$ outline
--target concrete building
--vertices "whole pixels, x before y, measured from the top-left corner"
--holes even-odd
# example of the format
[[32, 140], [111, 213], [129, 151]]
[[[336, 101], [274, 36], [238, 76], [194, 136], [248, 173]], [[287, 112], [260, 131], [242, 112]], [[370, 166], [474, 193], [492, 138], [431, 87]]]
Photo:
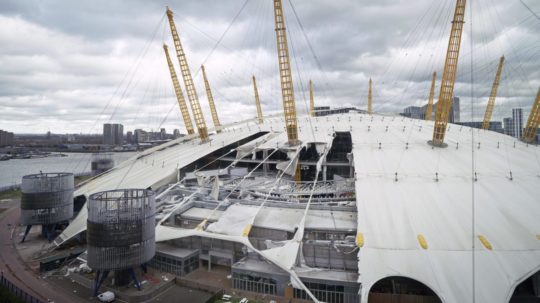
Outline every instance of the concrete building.
[[[403, 116], [415, 119], [425, 119], [425, 112], [427, 107], [427, 103], [426, 105], [420, 107], [416, 106], [412, 106], [406, 107], [400, 115]], [[460, 101], [459, 97], [452, 97], [452, 103], [451, 108], [449, 114], [448, 121], [451, 123], [456, 123], [460, 121]], [[436, 113], [438, 102], [436, 102], [432, 108], [432, 120], [435, 120]]]
[[[492, 121], [489, 123], [489, 127], [488, 130], [495, 131], [495, 132], [504, 133], [502, 122], [498, 121]], [[459, 122], [455, 124], [471, 127], [474, 128], [476, 128], [481, 129], [482, 127], [483, 122]]]
[[14, 133], [2, 130], [0, 130], [0, 147], [3, 146], [10, 146], [14, 145]]
[[415, 119], [425, 119], [425, 105], [424, 107], [414, 106], [409, 106], [404, 109], [402, 114], [400, 115], [407, 117]]
[[122, 145], [123, 143], [123, 125], [121, 124], [115, 124], [105, 123], [107, 124], [103, 124], [103, 144], [110, 145]]
[[145, 131], [141, 129], [135, 129], [134, 132], [134, 142], [137, 143], [143, 143], [148, 141], [149, 140], [148, 133]]
[[522, 108], [515, 108], [513, 109], [512, 110], [512, 120], [513, 136], [517, 138], [521, 138], [523, 133], [523, 112]]
[[508, 135], [513, 137], [514, 136], [513, 121], [511, 117], [508, 117], [503, 119], [504, 134]]
[[[447, 148], [434, 148], [426, 143], [432, 137], [433, 121], [417, 120], [350, 112], [333, 114], [313, 119], [303, 116], [298, 117], [300, 148], [289, 146], [282, 116], [267, 117], [254, 129], [252, 119], [227, 126], [209, 142], [202, 143], [198, 137], [177, 139], [160, 145], [78, 188], [75, 195], [89, 195], [95, 192], [117, 188], [120, 179], [124, 188], [150, 188], [163, 194], [156, 209], [156, 242], [164, 244], [150, 263], [160, 270], [184, 275], [190, 271], [221, 272], [230, 277], [227, 282], [232, 291], [277, 297], [277, 301], [308, 299], [317, 302], [468, 302], [472, 292], [470, 259], [472, 251], [476, 251], [477, 302], [505, 303], [535, 287], [540, 288], [540, 262], [537, 236], [540, 222], [534, 214], [540, 213], [538, 178], [538, 148], [495, 132], [478, 131], [473, 142], [469, 138], [470, 127], [453, 127], [446, 134]], [[81, 212], [55, 241], [57, 246], [75, 237], [87, 228], [87, 215]], [[471, 242], [471, 182], [476, 182], [474, 197], [478, 210], [474, 214], [477, 225], [474, 246]], [[477, 153], [477, 179], [471, 179], [471, 148]], [[520, 159], [511, 163], [511, 177], [508, 159], [514, 155]]]
[[179, 138], [181, 136], [180, 131], [179, 129], [174, 129], [173, 132], [173, 139]]

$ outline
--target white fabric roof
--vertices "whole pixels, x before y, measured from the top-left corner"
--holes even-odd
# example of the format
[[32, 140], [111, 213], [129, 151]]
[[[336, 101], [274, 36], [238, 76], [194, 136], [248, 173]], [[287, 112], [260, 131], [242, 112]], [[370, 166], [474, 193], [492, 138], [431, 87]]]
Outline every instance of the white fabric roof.
[[[263, 207], [256, 216], [254, 222], [254, 226], [291, 232], [293, 232], [298, 225], [304, 213], [303, 209], [269, 207]], [[356, 213], [341, 211], [312, 210], [312, 209], [308, 211], [305, 228], [309, 229], [324, 230], [356, 230], [357, 220]], [[242, 219], [253, 214], [256, 210], [257, 206], [235, 204], [228, 207], [227, 211], [222, 211], [216, 210], [208, 220], [214, 221], [220, 219], [215, 226], [210, 225], [207, 230], [217, 232], [222, 229], [228, 230], [227, 226], [242, 221], [241, 230], [247, 223]], [[212, 209], [193, 207], [182, 213], [182, 216], [198, 219], [203, 219], [211, 215], [213, 211]]]
[[[357, 230], [363, 235], [364, 245], [359, 251], [359, 281], [362, 285], [362, 302], [367, 302], [369, 289], [380, 279], [389, 276], [405, 276], [427, 284], [444, 302], [470, 302], [472, 294], [472, 247], [474, 242], [476, 302], [507, 302], [517, 284], [540, 269], [540, 147], [525, 144], [503, 134], [450, 124], [445, 141], [448, 148], [433, 148], [426, 142], [432, 138], [433, 122], [396, 117], [353, 113], [313, 118], [299, 117], [299, 136], [304, 145], [310, 142], [326, 142], [328, 135], [336, 131], [351, 132], [356, 176], [356, 191], [358, 215]], [[90, 182], [76, 193], [88, 193], [122, 187], [145, 187], [163, 183], [175, 175], [177, 169], [218, 148], [189, 142], [161, 151], [155, 151], [129, 168], [130, 162], [115, 170]], [[284, 131], [282, 118], [266, 118], [263, 124], [256, 126], [240, 123], [224, 128], [223, 132], [213, 136], [215, 142], [231, 143], [258, 131]], [[192, 230], [165, 229], [160, 225], [156, 236], [159, 241], [194, 234]], [[86, 218], [85, 211], [81, 213], [59, 239], [63, 241], [83, 230]], [[259, 149], [272, 148], [286, 141], [286, 135], [282, 133], [260, 145]], [[231, 237], [242, 243], [250, 243], [237, 237], [197, 231], [198, 235], [210, 237]], [[298, 276], [276, 257], [270, 253], [267, 258], [290, 272], [292, 277]], [[483, 245], [478, 236], [484, 236], [493, 247], [490, 251]], [[427, 244], [427, 250], [420, 246], [417, 236], [422, 234]], [[472, 180], [476, 171], [477, 181]]]

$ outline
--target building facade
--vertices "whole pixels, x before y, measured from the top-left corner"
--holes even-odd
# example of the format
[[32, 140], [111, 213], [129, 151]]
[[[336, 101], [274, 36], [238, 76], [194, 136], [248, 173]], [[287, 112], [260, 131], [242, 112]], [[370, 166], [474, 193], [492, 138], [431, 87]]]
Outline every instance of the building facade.
[[512, 110], [512, 118], [513, 136], [517, 138], [521, 138], [523, 133], [523, 112], [522, 108], [515, 108], [513, 109]]
[[105, 123], [107, 124], [103, 124], [103, 144], [110, 145], [122, 145], [123, 143], [123, 125], [121, 124], [115, 124]]
[[0, 130], [0, 146], [9, 146], [14, 145], [14, 133], [5, 131], [4, 130]]

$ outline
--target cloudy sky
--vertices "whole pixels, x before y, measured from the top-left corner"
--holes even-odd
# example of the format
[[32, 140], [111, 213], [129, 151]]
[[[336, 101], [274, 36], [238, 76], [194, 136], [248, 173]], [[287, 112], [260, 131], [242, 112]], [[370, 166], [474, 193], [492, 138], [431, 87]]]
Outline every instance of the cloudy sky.
[[[264, 113], [277, 112], [281, 106], [272, 5], [270, 0], [229, 0], [225, 1], [195, 0], [170, 1], [116, 0], [73, 1], [65, 0], [1, 0], [0, 8], [0, 128], [20, 133], [99, 133], [103, 122], [123, 123], [125, 130], [166, 128], [170, 133], [174, 127], [185, 131], [176, 101], [162, 47], [163, 42], [172, 45], [165, 13], [167, 4], [175, 13], [175, 18], [193, 75], [207, 124], [212, 125], [200, 69], [201, 64], [205, 65], [222, 124], [256, 116], [251, 76], [256, 75]], [[399, 113], [405, 106], [426, 104], [432, 71], [437, 71], [439, 85], [455, 0], [376, 0], [284, 0], [298, 110], [306, 111], [308, 81], [313, 79], [316, 105], [366, 107], [368, 79], [374, 80], [374, 112]], [[461, 96], [462, 120], [481, 120], [500, 56], [505, 55], [506, 61], [494, 115], [495, 121], [509, 115], [512, 107], [530, 108], [540, 83], [540, 0], [473, 0], [472, 9], [468, 4], [455, 95]], [[172, 58], [177, 67], [177, 61], [172, 51]], [[474, 83], [471, 98], [471, 78]]]

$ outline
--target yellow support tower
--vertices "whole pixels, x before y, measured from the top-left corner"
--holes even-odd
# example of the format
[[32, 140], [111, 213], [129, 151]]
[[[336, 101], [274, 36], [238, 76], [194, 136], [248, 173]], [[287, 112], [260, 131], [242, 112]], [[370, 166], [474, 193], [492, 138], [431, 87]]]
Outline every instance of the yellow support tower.
[[540, 87], [539, 87], [534, 104], [529, 115], [526, 127], [523, 135], [522, 140], [528, 143], [533, 143], [537, 134], [537, 130], [540, 125]]
[[283, 13], [283, 9], [282, 0], [274, 0], [275, 29], [276, 33], [278, 56], [283, 103], [286, 127], [289, 145], [294, 146], [299, 144], [296, 109], [292, 77], [286, 33], [285, 20]]
[[313, 89], [312, 82], [310, 79], [309, 83], [310, 99], [310, 116], [314, 117], [315, 115], [314, 100]]
[[426, 109], [425, 116], [425, 120], [431, 121], [432, 120], [433, 104], [435, 88], [436, 74], [436, 72], [433, 72], [432, 79], [431, 87], [429, 96], [428, 103]]
[[261, 106], [259, 98], [259, 95], [257, 87], [256, 80], [255, 76], [253, 74], [252, 78], [254, 90], [256, 104], [258, 121], [259, 123], [263, 123], [263, 115]]
[[369, 81], [368, 98], [368, 106], [367, 110], [369, 115], [373, 114], [372, 113], [372, 80], [370, 77]]
[[207, 96], [212, 117], [216, 132], [220, 133], [222, 129], [217, 113], [214, 100], [209, 83], [207, 77], [204, 66], [202, 64], [201, 67]]
[[173, 12], [167, 7], [167, 15], [177, 55], [188, 97], [200, 138], [202, 142], [206, 142], [209, 140], [207, 127], [202, 112], [198, 98], [186, 58], [173, 18]]
[[500, 60], [494, 81], [492, 87], [491, 93], [489, 98], [488, 103], [484, 117], [482, 127], [484, 130], [488, 130], [493, 111], [498, 88], [500, 81], [501, 74], [504, 62], [504, 57], [503, 55], [500, 59]]
[[442, 76], [441, 85], [435, 119], [433, 135], [431, 143], [434, 146], [443, 147], [448, 120], [449, 113], [451, 106], [455, 81], [457, 72], [458, 61], [461, 42], [462, 31], [463, 29], [466, 0], [456, 0], [456, 6], [451, 28], [451, 32]]
[[173, 65], [168, 51], [168, 46], [165, 44], [163, 44], [163, 48], [165, 53], [167, 62], [169, 69], [175, 92], [180, 109], [184, 122], [188, 135], [194, 134], [194, 131], [191, 119], [180, 85]]

